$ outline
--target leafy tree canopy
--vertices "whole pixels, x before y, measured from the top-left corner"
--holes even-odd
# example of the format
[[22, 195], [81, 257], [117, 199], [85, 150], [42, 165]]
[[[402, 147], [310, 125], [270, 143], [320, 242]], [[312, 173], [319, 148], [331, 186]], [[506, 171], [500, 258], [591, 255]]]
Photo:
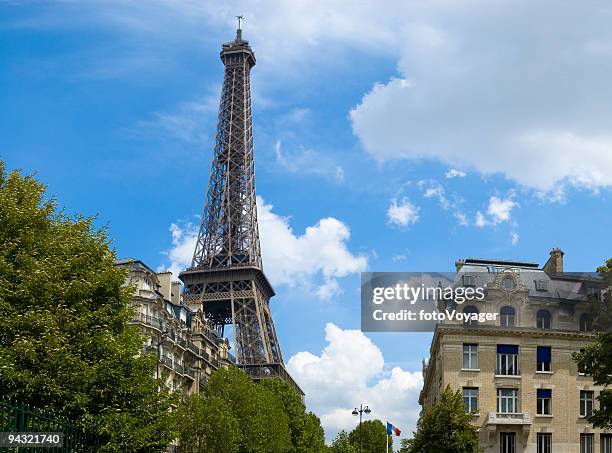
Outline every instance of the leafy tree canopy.
[[[376, 452], [385, 451], [387, 439], [386, 426], [379, 420], [369, 420], [361, 423], [361, 426], [357, 425], [355, 429], [349, 434], [349, 439], [352, 444], [357, 447], [357, 451], [368, 452]], [[392, 438], [389, 438], [389, 451], [392, 451]]]
[[261, 385], [272, 393], [277, 400], [281, 402], [284, 411], [288, 418], [292, 447], [291, 452], [298, 453], [318, 453], [326, 450], [325, 446], [324, 433], [318, 417], [312, 413], [306, 413], [306, 407], [298, 393], [284, 380], [276, 378], [263, 380]]
[[439, 402], [427, 408], [418, 423], [417, 430], [412, 440], [405, 446], [410, 453], [475, 453], [481, 451], [478, 446], [479, 438], [477, 430], [471, 423], [471, 415], [466, 412], [462, 396], [459, 391], [453, 392], [448, 386], [442, 394]]
[[612, 324], [612, 258], [606, 261], [605, 265], [600, 266], [597, 270], [602, 279], [603, 290], [601, 297], [592, 299], [593, 305], [593, 311], [594, 327], [596, 331], [596, 341], [587, 347], [584, 352], [575, 354], [573, 358], [577, 361], [579, 369], [588, 375], [592, 376], [594, 383], [605, 387], [598, 396], [599, 406], [587, 420], [597, 427], [612, 429], [612, 390], [610, 386], [612, 382], [612, 334], [611, 330]]
[[238, 419], [232, 412], [228, 404], [222, 399], [216, 396], [206, 397], [199, 395], [192, 395], [181, 404], [176, 414], [177, 418], [178, 434], [182, 453], [198, 453], [206, 451], [214, 452], [237, 453], [241, 442], [241, 430]]
[[225, 402], [238, 421], [241, 431], [240, 441], [238, 449], [239, 453], [267, 453], [271, 451], [282, 453], [291, 451], [292, 446], [289, 425], [289, 418], [284, 410], [283, 404], [272, 392], [262, 385], [254, 384], [244, 372], [233, 366], [228, 369], [220, 369], [214, 373], [204, 390], [204, 396], [208, 398], [216, 397]]
[[18, 172], [6, 173], [0, 160], [0, 394], [43, 408], [54, 410], [83, 423], [87, 431], [99, 439], [102, 451], [156, 451], [167, 445], [174, 436], [169, 411], [171, 399], [166, 391], [158, 391], [159, 383], [154, 378], [155, 357], [141, 354], [143, 339], [137, 328], [126, 324], [131, 316], [129, 289], [124, 288], [125, 272], [115, 266], [115, 257], [105, 232], [94, 228], [92, 218], [71, 218], [57, 208], [55, 200], [45, 198], [45, 187], [32, 176], [24, 176]]
[[331, 453], [358, 453], [358, 447], [354, 446], [349, 439], [349, 435], [346, 431], [342, 430], [336, 437], [333, 441], [329, 449]]

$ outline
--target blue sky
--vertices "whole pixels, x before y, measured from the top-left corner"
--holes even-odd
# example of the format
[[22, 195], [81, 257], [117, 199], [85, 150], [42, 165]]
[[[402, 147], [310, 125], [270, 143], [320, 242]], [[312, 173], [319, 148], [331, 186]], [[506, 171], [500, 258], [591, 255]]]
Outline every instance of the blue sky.
[[597, 1], [560, 5], [555, 2], [422, 2], [389, 1], [385, 9], [363, 0], [358, 8], [339, 0], [322, 3], [261, 1], [213, 2], [158, 0], [146, 2], [110, 1], [0, 2], [0, 156], [11, 169], [35, 172], [70, 213], [97, 214], [99, 225], [108, 227], [119, 257], [138, 257], [153, 267], [179, 269], [187, 259], [207, 185], [223, 67], [218, 57], [221, 43], [233, 38], [236, 14], [245, 14], [244, 32], [259, 60], [252, 73], [257, 185], [265, 268], [278, 293], [271, 303], [286, 362], [308, 393], [308, 405], [322, 417], [328, 436], [353, 424], [349, 411], [365, 399], [374, 408], [374, 414], [410, 431], [416, 419], [421, 359], [428, 355], [429, 334], [359, 334], [359, 271], [450, 271], [458, 258], [479, 257], [531, 260], [543, 264], [553, 246], [565, 250], [567, 270], [592, 270], [610, 255], [610, 186], [612, 182], [612, 118], [610, 6]]

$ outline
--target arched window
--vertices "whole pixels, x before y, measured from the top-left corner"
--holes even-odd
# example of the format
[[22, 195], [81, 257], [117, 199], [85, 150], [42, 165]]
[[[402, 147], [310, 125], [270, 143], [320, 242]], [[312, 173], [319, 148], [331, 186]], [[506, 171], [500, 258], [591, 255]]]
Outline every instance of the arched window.
[[580, 317], [579, 323], [580, 325], [580, 331], [583, 332], [590, 332], [593, 330], [592, 319], [589, 313], [583, 313]]
[[515, 325], [515, 309], [510, 306], [503, 306], [500, 311], [500, 325], [503, 327], [510, 327]]
[[[478, 309], [474, 306], [470, 305], [468, 305], [464, 307], [463, 312], [465, 314], [479, 314], [479, 313]], [[476, 325], [479, 323], [474, 319], [469, 319], [469, 318], [465, 320], [465, 324], [468, 325]]]
[[547, 310], [542, 309], [537, 312], [537, 328], [542, 329], [551, 329], [551, 315], [549, 311]]

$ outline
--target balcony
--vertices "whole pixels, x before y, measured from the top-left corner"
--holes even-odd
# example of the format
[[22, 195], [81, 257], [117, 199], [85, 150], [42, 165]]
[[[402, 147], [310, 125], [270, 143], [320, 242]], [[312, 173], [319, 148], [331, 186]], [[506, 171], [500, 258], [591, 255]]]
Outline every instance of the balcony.
[[487, 418], [486, 425], [490, 425], [521, 426], [530, 426], [532, 423], [530, 415], [528, 412], [522, 413], [511, 413], [489, 412]]
[[146, 326], [152, 327], [161, 330], [161, 322], [159, 318], [148, 315], [145, 315], [141, 313], [135, 313], [132, 318], [132, 323], [140, 323]]

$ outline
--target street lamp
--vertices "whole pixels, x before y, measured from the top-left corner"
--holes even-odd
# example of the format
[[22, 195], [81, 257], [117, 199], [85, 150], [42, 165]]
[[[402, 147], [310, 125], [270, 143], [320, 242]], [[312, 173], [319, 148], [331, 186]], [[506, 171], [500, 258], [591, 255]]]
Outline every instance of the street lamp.
[[367, 415], [371, 413], [371, 411], [367, 405], [364, 407], [361, 403], [359, 409], [355, 408], [352, 412], [352, 415], [356, 416], [359, 415], [359, 428], [358, 426], [359, 440], [360, 447], [359, 449], [360, 453], [362, 453], [362, 430], [361, 432], [362, 418], [364, 413]]

